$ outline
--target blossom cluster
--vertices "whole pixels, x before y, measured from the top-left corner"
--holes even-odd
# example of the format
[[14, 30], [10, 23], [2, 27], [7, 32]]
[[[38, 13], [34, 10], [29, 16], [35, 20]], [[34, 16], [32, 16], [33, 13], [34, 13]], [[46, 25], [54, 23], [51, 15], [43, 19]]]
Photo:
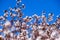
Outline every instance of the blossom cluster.
[[[53, 19], [54, 14], [53, 13], [49, 13], [48, 18], [45, 16], [45, 13], [47, 12], [43, 11], [41, 16], [39, 16], [35, 14], [31, 16], [22, 17], [23, 15], [22, 11], [21, 10], [26, 7], [25, 6], [23, 3], [20, 7], [21, 0], [17, 0], [16, 7], [12, 8], [9, 8], [9, 10], [4, 10], [4, 15], [2, 16], [0, 16], [0, 27], [4, 27], [1, 29], [0, 30], [0, 40], [60, 40], [60, 15], [58, 16], [57, 17], [55, 22], [51, 24], [48, 23], [51, 22]], [[9, 16], [10, 18], [8, 21]]]

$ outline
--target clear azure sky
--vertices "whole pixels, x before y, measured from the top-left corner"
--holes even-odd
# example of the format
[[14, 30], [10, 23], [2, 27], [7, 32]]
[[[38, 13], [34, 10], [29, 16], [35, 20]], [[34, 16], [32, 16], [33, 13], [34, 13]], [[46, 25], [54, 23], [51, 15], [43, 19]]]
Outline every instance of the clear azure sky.
[[[37, 15], [41, 15], [41, 13], [44, 9], [46, 11], [46, 15], [48, 15], [49, 12], [53, 12], [55, 16], [54, 15], [54, 19], [56, 19], [56, 16], [60, 14], [60, 0], [22, 0], [22, 3], [26, 4], [25, 5], [25, 9], [23, 10], [24, 16], [30, 16], [36, 13]], [[9, 8], [10, 7], [14, 7], [16, 5], [16, 1], [14, 0], [0, 0], [0, 16], [4, 14], [3, 11], [4, 10]]]

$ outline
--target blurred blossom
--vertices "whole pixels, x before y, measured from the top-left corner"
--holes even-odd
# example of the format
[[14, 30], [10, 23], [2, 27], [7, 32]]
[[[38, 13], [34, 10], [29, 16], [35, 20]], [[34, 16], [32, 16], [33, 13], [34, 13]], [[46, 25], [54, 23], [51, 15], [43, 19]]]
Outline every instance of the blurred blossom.
[[[24, 4], [20, 5], [21, 1], [22, 0], [16, 0], [16, 4], [18, 4], [13, 8], [10, 7], [9, 10], [4, 10], [4, 15], [2, 16], [0, 16], [0, 28], [1, 26], [4, 28], [0, 29], [0, 40], [60, 40], [60, 29], [59, 31], [60, 27], [60, 15], [58, 15], [55, 22], [54, 23], [51, 22], [53, 19], [54, 14], [53, 13], [49, 13], [48, 15], [48, 19], [45, 14], [47, 13], [44, 11], [42, 11], [42, 15], [40, 16], [39, 16], [36, 14], [35, 14], [31, 16], [25, 16], [23, 19], [22, 15], [23, 16], [22, 10], [26, 7], [25, 6]], [[8, 18], [11, 17], [11, 18], [9, 21]], [[51, 24], [50, 26], [49, 22], [53, 23]], [[48, 21], [47, 22], [47, 20], [48, 20]], [[40, 22], [41, 21], [43, 22]]]

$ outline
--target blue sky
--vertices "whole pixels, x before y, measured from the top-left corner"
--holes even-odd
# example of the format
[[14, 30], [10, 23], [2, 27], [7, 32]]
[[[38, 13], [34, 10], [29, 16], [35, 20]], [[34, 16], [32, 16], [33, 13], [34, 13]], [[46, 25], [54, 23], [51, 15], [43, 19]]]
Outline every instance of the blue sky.
[[[48, 15], [49, 12], [53, 12], [55, 16], [54, 17], [55, 20], [56, 16], [60, 14], [60, 0], [22, 0], [22, 3], [26, 4], [25, 5], [25, 9], [23, 10], [24, 16], [30, 16], [36, 13], [37, 15], [41, 15], [41, 13], [44, 9], [46, 11], [46, 15]], [[14, 7], [16, 5], [16, 1], [14, 0], [0, 0], [0, 16], [4, 14], [3, 11], [4, 10], [9, 8], [10, 7]]]

